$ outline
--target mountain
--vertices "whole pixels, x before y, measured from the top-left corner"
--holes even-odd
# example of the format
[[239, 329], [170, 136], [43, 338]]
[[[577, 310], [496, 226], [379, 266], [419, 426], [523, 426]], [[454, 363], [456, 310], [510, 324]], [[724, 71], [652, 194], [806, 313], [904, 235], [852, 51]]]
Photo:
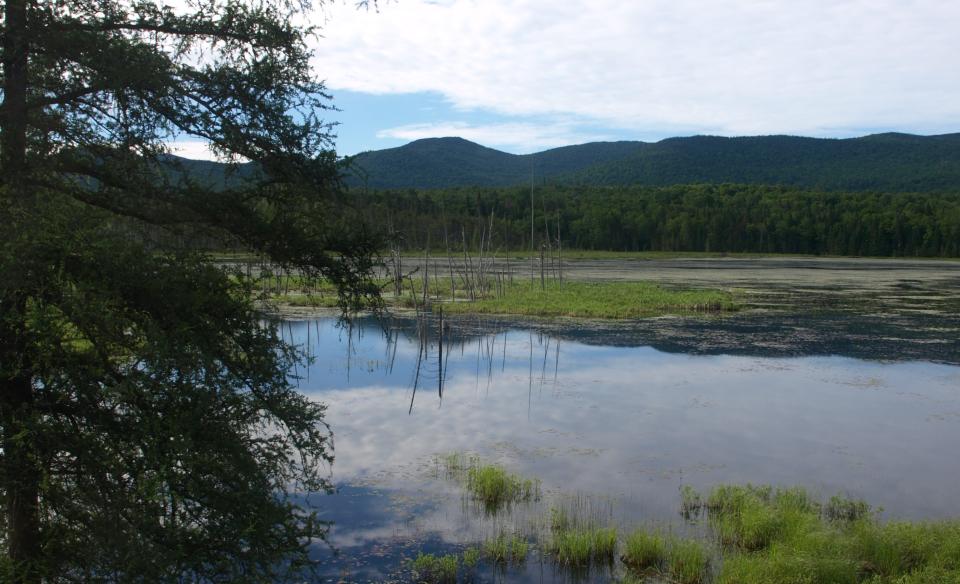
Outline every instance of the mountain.
[[888, 133], [848, 139], [827, 139], [786, 136], [766, 136], [730, 138], [707, 136], [667, 139], [657, 142], [601, 142], [558, 148], [528, 155], [514, 155], [479, 145], [460, 138], [435, 138], [418, 140], [397, 148], [366, 152], [351, 158], [347, 183], [374, 189], [441, 188], [467, 186], [504, 186], [529, 184], [532, 173], [536, 182], [601, 185], [664, 185], [699, 183], [777, 184], [836, 190], [920, 191], [960, 191], [960, 134], [929, 136]]
[[417, 140], [401, 147], [361, 153], [351, 159], [348, 183], [373, 189], [394, 188], [442, 188], [454, 186], [506, 186], [530, 182], [532, 171], [536, 178], [553, 177], [585, 170], [598, 165], [627, 157], [638, 149], [639, 142], [602, 142], [558, 148], [534, 154], [516, 155], [485, 147], [461, 138], [450, 137]]
[[787, 185], [837, 190], [926, 191], [941, 190], [960, 190], [960, 134], [921, 137], [912, 135], [887, 133], [849, 139], [821, 139], [786, 136], [772, 136], [729, 138], [706, 136], [667, 139], [653, 144], [645, 144], [629, 157], [600, 164], [565, 177], [572, 182], [603, 185], [639, 184], [657, 186], [692, 183], [731, 183]]

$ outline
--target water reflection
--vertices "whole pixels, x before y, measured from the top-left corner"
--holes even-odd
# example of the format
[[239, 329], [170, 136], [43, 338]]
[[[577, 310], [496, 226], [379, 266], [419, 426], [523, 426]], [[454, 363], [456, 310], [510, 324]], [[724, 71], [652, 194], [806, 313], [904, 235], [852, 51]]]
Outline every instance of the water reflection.
[[[340, 495], [319, 501], [335, 524], [332, 542], [341, 549], [378, 550], [395, 565], [419, 545], [467, 544], [497, 531], [507, 521], [513, 530], [533, 520], [520, 512], [510, 517], [486, 518], [464, 513], [460, 487], [437, 476], [434, 455], [457, 451], [475, 452], [525, 475], [541, 479], [547, 497], [576, 493], [609, 499], [618, 522], [625, 526], [654, 522], [680, 523], [677, 492], [682, 484], [705, 490], [721, 482], [802, 485], [825, 496], [845, 492], [883, 507], [890, 517], [924, 518], [960, 515], [954, 487], [960, 480], [960, 466], [953, 462], [960, 431], [960, 366], [926, 361], [871, 361], [835, 356], [794, 357], [666, 352], [650, 346], [607, 346], [580, 342], [584, 330], [537, 330], [498, 320], [436, 322], [358, 320], [345, 329], [331, 318], [287, 323], [285, 334], [311, 351], [315, 361], [300, 373], [302, 391], [327, 403], [336, 439], [335, 481], [344, 488]], [[368, 519], [358, 520], [346, 511], [352, 508]], [[598, 332], [590, 328], [585, 335], [593, 341]], [[351, 492], [354, 504], [342, 503]]]

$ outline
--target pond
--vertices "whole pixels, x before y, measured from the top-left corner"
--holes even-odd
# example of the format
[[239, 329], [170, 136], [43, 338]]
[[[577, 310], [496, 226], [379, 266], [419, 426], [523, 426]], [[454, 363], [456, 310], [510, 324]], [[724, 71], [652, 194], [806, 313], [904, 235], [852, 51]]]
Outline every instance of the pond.
[[[315, 546], [330, 581], [409, 581], [409, 561], [420, 551], [458, 551], [501, 533], [533, 534], [550, 508], [573, 502], [622, 530], [653, 525], [685, 533], [705, 529], [680, 515], [680, 489], [686, 485], [703, 492], [724, 483], [802, 486], [825, 498], [838, 494], [867, 500], [889, 518], [922, 519], [960, 516], [960, 468], [954, 454], [960, 439], [960, 357], [957, 338], [891, 326], [886, 318], [856, 318], [829, 314], [796, 316], [748, 314], [726, 319], [661, 318], [622, 323], [461, 318], [444, 322], [442, 344], [438, 319], [357, 319], [347, 327], [331, 317], [284, 322], [283, 333], [313, 357], [312, 364], [297, 371], [302, 392], [329, 405], [327, 417], [335, 433], [334, 495], [309, 498], [332, 524], [328, 545]], [[461, 483], [444, 472], [442, 457], [453, 452], [468, 453], [540, 482], [539, 498], [491, 513], [471, 503]], [[479, 581], [607, 581], [610, 572], [569, 573], [533, 547], [527, 562], [502, 570], [480, 565], [474, 577]]]

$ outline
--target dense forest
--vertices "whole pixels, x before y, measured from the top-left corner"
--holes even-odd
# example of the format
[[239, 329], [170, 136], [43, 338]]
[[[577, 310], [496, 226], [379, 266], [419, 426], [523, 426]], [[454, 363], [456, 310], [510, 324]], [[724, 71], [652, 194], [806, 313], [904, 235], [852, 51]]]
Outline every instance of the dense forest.
[[[770, 186], [727, 184], [656, 187], [643, 186], [613, 187], [559, 185], [537, 186], [532, 193], [534, 247], [561, 240], [564, 247], [594, 250], [744, 252], [887, 256], [960, 256], [960, 193], [905, 193], [841, 192]], [[354, 192], [354, 203], [384, 228], [390, 230], [405, 249], [462, 249], [464, 240], [475, 249], [486, 232], [492, 250], [522, 250], [531, 248], [531, 187], [463, 188], [440, 190], [390, 190]]]

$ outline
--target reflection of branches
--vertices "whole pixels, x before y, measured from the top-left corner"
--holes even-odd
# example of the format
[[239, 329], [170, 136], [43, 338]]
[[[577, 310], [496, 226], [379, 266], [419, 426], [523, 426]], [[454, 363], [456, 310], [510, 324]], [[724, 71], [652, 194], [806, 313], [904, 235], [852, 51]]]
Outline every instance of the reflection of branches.
[[423, 361], [424, 343], [422, 338], [420, 338], [417, 361], [417, 365], [413, 385], [410, 404], [408, 411], [408, 415], [412, 414], [412, 410], [418, 385], [419, 381], [421, 365]]

